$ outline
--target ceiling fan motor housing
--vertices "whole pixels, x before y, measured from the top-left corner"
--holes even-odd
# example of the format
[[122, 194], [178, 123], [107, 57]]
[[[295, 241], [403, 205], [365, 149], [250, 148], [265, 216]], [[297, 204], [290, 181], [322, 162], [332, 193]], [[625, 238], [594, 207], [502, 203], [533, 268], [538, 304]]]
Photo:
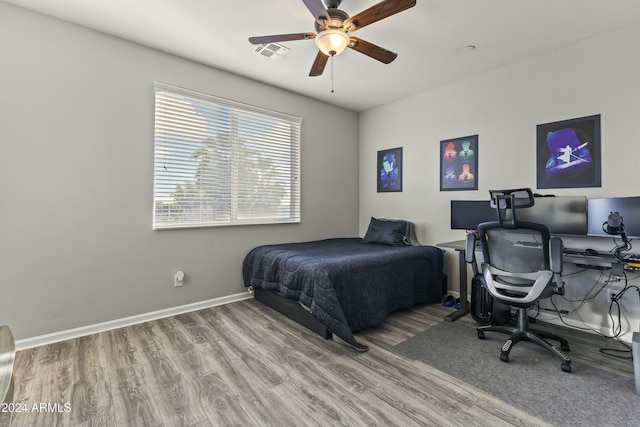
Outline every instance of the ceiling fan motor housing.
[[330, 9], [337, 9], [340, 5], [342, 2], [342, 0], [324, 0], [324, 2], [327, 8]]
[[329, 8], [331, 9], [327, 9], [327, 14], [331, 17], [331, 22], [329, 26], [324, 19], [316, 20], [315, 27], [318, 32], [331, 28], [338, 29], [342, 29], [344, 21], [349, 18], [349, 15], [345, 12], [339, 9]]

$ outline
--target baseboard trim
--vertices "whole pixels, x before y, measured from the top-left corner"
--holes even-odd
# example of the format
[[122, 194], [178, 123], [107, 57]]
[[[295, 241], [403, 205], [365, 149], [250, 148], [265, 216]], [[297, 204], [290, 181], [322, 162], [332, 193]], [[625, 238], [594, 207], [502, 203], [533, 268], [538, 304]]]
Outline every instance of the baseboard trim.
[[[564, 322], [560, 320], [556, 314], [546, 313], [541, 310], [537, 318], [542, 321], [556, 325], [574, 328], [589, 333], [597, 334], [598, 332], [603, 335], [607, 336], [611, 336], [612, 332], [610, 328], [599, 325], [594, 325], [568, 318], [563, 318]], [[633, 331], [628, 331], [620, 334], [620, 341], [631, 344]]]
[[123, 318], [48, 334], [19, 340], [15, 342], [16, 351], [19, 351], [31, 348], [63, 341], [128, 326], [199, 310], [212, 307], [254, 298], [253, 293], [245, 292], [240, 293], [184, 305]]

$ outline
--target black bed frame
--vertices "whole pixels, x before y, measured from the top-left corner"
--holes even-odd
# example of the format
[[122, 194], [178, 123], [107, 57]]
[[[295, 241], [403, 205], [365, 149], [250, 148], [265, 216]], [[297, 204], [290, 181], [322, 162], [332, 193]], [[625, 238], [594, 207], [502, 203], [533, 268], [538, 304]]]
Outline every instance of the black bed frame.
[[[332, 339], [333, 335], [325, 326], [312, 316], [310, 312], [305, 309], [298, 301], [282, 296], [279, 292], [267, 290], [252, 287], [256, 300], [277, 311], [297, 323], [303, 326], [326, 339]], [[442, 282], [442, 295], [447, 294], [447, 275], [443, 273]]]
[[296, 300], [287, 298], [275, 291], [265, 290], [257, 288], [253, 288], [256, 300], [275, 310], [297, 323], [320, 335], [326, 339], [331, 339], [333, 335], [326, 327], [317, 320]]

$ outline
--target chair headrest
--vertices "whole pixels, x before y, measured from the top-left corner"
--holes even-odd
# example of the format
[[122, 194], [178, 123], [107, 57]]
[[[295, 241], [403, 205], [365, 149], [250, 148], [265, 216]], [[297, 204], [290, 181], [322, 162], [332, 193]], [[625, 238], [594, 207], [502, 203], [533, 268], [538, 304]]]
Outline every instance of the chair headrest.
[[517, 228], [516, 209], [532, 207], [536, 201], [530, 188], [522, 188], [520, 189], [496, 190], [490, 190], [491, 199], [490, 204], [492, 208], [496, 209], [498, 220], [501, 226], [507, 228]]
[[532, 207], [535, 203], [535, 198], [530, 188], [523, 188], [519, 189], [497, 190], [489, 190], [491, 198], [490, 203], [492, 208], [507, 209], [515, 209]]

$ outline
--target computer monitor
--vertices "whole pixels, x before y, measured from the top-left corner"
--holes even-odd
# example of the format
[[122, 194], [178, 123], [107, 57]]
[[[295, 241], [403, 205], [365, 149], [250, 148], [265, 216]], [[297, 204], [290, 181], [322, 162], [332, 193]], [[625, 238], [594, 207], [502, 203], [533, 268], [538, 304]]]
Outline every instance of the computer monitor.
[[[587, 198], [583, 196], [559, 196], [555, 197], [535, 197], [534, 206], [526, 208], [517, 209], [516, 213], [518, 221], [524, 221], [545, 224], [553, 235], [567, 235], [586, 236], [588, 227], [587, 214]], [[497, 220], [497, 211], [491, 207], [489, 201], [468, 200], [451, 200], [451, 229], [477, 229], [478, 224]]]
[[472, 230], [477, 229], [479, 224], [484, 222], [495, 221], [497, 220], [497, 213], [495, 209], [491, 208], [489, 200], [479, 201], [481, 200], [451, 200], [451, 229], [459, 229]]
[[611, 212], [618, 212], [622, 218], [626, 234], [628, 238], [640, 239], [640, 197], [622, 197], [618, 198], [610, 198], [588, 199], [588, 236], [613, 237], [603, 230], [603, 224], [607, 221], [608, 217]]
[[518, 220], [543, 224], [547, 226], [552, 235], [569, 235], [586, 236], [588, 228], [587, 201], [586, 196], [558, 196], [554, 197], [535, 197], [535, 202], [533, 206], [529, 208], [517, 209], [516, 214]]

